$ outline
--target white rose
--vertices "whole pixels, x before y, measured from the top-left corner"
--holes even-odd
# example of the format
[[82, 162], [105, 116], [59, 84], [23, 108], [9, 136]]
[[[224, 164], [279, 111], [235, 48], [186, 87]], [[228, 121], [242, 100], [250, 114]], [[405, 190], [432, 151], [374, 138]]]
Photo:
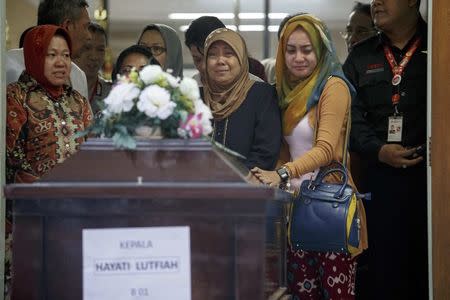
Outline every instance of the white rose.
[[140, 90], [135, 84], [131, 83], [120, 83], [114, 87], [109, 94], [104, 100], [106, 106], [106, 110], [112, 113], [116, 113], [127, 112], [131, 110], [134, 104], [133, 100], [139, 96]]
[[213, 119], [213, 116], [211, 111], [209, 108], [202, 100], [198, 99], [199, 100], [194, 101], [194, 107], [196, 116], [197, 115], [201, 113], [202, 115], [202, 119], [208, 120]]
[[174, 109], [176, 105], [170, 98], [170, 93], [166, 90], [156, 85], [152, 85], [145, 88], [142, 92], [137, 103], [137, 108], [151, 118], [157, 117], [162, 120], [164, 120], [172, 114]]
[[202, 100], [198, 99], [199, 100], [194, 101], [195, 113], [197, 115], [201, 114], [201, 119], [200, 121], [202, 125], [203, 129], [203, 134], [204, 136], [208, 135], [213, 131], [212, 124], [210, 120], [214, 118], [213, 117], [211, 110], [209, 108]]
[[163, 71], [159, 65], [146, 65], [139, 73], [139, 75], [142, 81], [147, 85], [153, 83], [157, 81], [162, 77], [164, 72]]
[[171, 116], [173, 112], [176, 105], [173, 101], [171, 101], [169, 102], [163, 106], [159, 107], [158, 111], [157, 112], [157, 117], [162, 120], [164, 120]]
[[193, 79], [188, 77], [184, 77], [179, 86], [181, 93], [191, 100], [194, 101], [198, 100], [200, 97], [200, 93], [199, 88], [197, 82]]
[[211, 122], [209, 119], [205, 120], [202, 118], [201, 122], [203, 129], [203, 136], [207, 136], [212, 133], [213, 129]]
[[168, 83], [172, 88], [175, 88], [179, 86], [179, 78], [177, 78], [168, 73], [164, 72], [163, 75]]

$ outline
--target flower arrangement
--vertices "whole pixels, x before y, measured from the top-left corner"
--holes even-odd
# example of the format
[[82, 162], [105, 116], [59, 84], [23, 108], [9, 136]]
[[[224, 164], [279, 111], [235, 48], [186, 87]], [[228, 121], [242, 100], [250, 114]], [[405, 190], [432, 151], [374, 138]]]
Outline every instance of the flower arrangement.
[[96, 118], [94, 123], [88, 131], [92, 134], [112, 138], [115, 145], [120, 148], [132, 149], [136, 147], [136, 136], [149, 137], [158, 132], [165, 138], [196, 138], [207, 137], [212, 131], [211, 121], [212, 117], [211, 111], [200, 98], [199, 88], [195, 80], [191, 78], [185, 78], [181, 80], [162, 70], [160, 66], [154, 65], [148, 65], [139, 72], [133, 70], [126, 76], [119, 77], [118, 82], [101, 104], [102, 108], [102, 116]]

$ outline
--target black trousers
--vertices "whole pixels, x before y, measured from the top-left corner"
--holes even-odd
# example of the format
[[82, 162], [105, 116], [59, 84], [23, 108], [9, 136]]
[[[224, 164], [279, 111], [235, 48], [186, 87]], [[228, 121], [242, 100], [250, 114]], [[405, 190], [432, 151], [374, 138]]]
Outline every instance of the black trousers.
[[372, 193], [372, 200], [365, 203], [368, 225], [369, 248], [361, 257], [359, 263], [361, 267], [357, 281], [357, 299], [374, 299], [378, 300], [397, 299], [428, 299], [428, 271], [427, 236], [427, 203], [426, 170], [425, 163], [405, 169], [398, 169], [380, 164], [374, 165], [369, 168], [368, 188]]

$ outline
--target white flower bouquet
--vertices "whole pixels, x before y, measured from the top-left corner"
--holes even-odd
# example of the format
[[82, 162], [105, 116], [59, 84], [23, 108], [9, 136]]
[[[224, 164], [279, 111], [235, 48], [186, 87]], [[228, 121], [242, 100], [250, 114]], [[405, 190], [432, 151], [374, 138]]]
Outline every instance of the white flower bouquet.
[[149, 136], [159, 131], [163, 138], [196, 138], [207, 137], [212, 131], [211, 121], [212, 117], [211, 111], [203, 102], [200, 97], [199, 88], [195, 80], [189, 78], [179, 79], [163, 71], [159, 65], [148, 65], [139, 72], [132, 70], [128, 76], [121, 76], [109, 94], [101, 104], [102, 110], [102, 115], [97, 117], [89, 130], [90, 134], [112, 138], [115, 145], [120, 148], [133, 149], [137, 146], [135, 136]]

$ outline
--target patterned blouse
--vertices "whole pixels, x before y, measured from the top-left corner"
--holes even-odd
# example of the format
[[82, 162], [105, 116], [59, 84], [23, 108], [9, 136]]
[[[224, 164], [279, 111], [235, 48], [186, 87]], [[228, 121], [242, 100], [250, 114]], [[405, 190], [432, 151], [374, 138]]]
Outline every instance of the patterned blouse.
[[74, 136], [79, 132], [87, 128], [93, 119], [91, 108], [87, 100], [69, 86], [65, 86], [63, 94], [56, 99], [52, 98], [41, 85], [24, 71], [17, 82], [8, 85], [7, 92], [6, 174], [7, 183], [31, 183], [38, 179], [49, 171], [57, 164], [61, 163], [76, 152], [85, 138]]

